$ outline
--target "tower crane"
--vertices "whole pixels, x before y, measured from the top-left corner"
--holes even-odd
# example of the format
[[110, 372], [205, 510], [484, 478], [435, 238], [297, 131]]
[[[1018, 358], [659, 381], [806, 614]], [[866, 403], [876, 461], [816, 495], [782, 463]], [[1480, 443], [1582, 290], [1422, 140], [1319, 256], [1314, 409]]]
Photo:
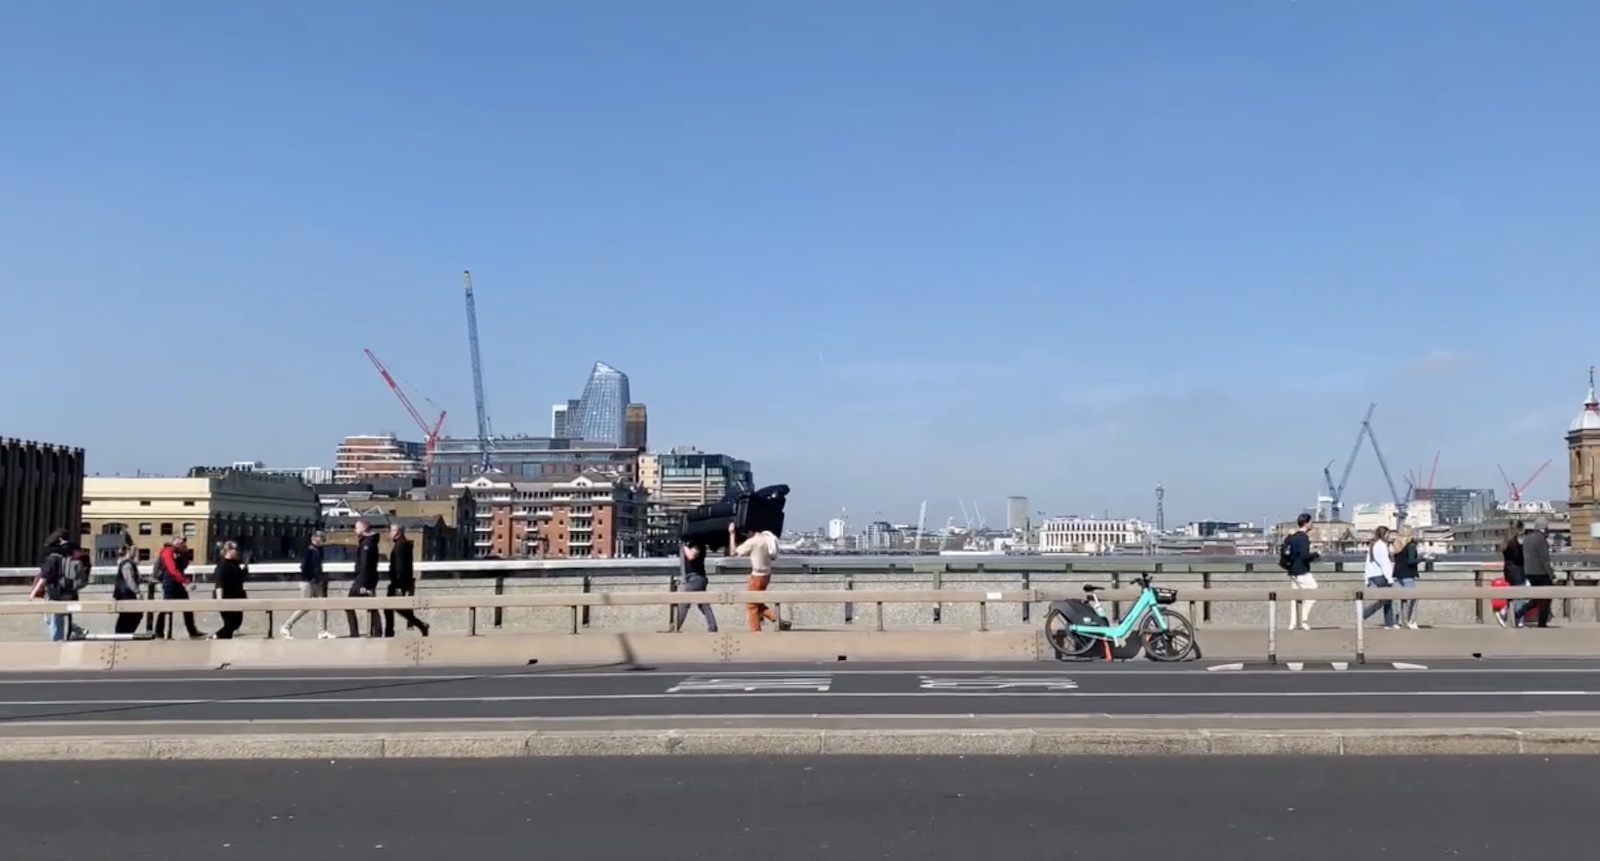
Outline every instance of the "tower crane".
[[415, 423], [425, 436], [424, 473], [430, 471], [437, 443], [447, 414], [442, 409], [436, 421], [431, 428], [387, 368], [370, 349], [364, 349], [364, 353], [374, 366]]
[[480, 455], [478, 466], [479, 472], [488, 472], [491, 467], [491, 436], [484, 391], [475, 301], [470, 271], [463, 271], [463, 280], [476, 416], [476, 426]]
[[1349, 456], [1342, 472], [1339, 482], [1335, 484], [1330, 470], [1335, 461], [1331, 461], [1325, 466], [1323, 471], [1331, 506], [1331, 516], [1334, 521], [1340, 521], [1343, 507], [1343, 495], [1363, 442], [1367, 436], [1371, 418], [1377, 405], [1373, 403], [1369, 407]]
[[1509, 490], [1511, 502], [1520, 502], [1527, 489], [1550, 465], [1552, 461], [1548, 459], [1532, 473], [1529, 478], [1520, 484], [1513, 483], [1506, 474], [1503, 467], [1497, 467]]
[[1396, 521], [1398, 525], [1403, 525], [1407, 521], [1408, 507], [1407, 501], [1399, 492], [1387, 464], [1372, 428], [1370, 420], [1372, 413], [1370, 408], [1367, 417], [1363, 424], [1363, 431], [1372, 448], [1377, 459], [1396, 508]]

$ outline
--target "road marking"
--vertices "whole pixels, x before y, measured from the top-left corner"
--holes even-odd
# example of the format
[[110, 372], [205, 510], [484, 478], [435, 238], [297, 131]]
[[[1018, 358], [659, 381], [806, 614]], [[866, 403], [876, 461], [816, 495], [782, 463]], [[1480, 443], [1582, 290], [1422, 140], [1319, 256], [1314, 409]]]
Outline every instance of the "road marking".
[[1304, 670], [1304, 664], [1300, 662], [1288, 662], [1286, 665], [1289, 670], [1294, 672], [1298, 672]]
[[666, 694], [728, 692], [754, 693], [764, 691], [814, 692], [825, 693], [831, 689], [831, 676], [792, 676], [749, 677], [692, 676], [667, 689]]
[[1394, 662], [1392, 666], [1395, 670], [1414, 671], [1421, 671], [1429, 669], [1426, 665], [1412, 663], [1398, 662]]
[[1350, 666], [1348, 662], [1332, 662], [1332, 668], [1336, 671], [1347, 671]]
[[1205, 668], [1208, 672], [1231, 671], [1242, 671], [1245, 667], [1245, 663], [1231, 663], [1209, 666]]
[[1005, 691], [1023, 688], [1043, 688], [1047, 690], [1074, 690], [1078, 688], [1077, 682], [1069, 678], [1038, 678], [1007, 676], [953, 677], [939, 677], [921, 676], [920, 689], [927, 691]]

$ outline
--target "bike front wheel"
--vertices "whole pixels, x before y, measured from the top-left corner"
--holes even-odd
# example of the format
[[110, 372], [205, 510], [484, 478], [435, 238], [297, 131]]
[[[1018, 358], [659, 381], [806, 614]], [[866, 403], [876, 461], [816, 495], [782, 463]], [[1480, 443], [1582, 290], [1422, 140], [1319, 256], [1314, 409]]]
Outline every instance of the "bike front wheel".
[[1045, 622], [1045, 633], [1051, 647], [1055, 652], [1057, 657], [1062, 659], [1083, 657], [1091, 651], [1095, 644], [1095, 640], [1072, 631], [1067, 616], [1057, 611], [1051, 611], [1047, 616]]
[[[1141, 621], [1140, 634], [1144, 641], [1146, 654], [1153, 660], [1165, 662], [1175, 662], [1189, 659], [1197, 650], [1194, 630], [1191, 622], [1178, 612], [1158, 606]], [[1159, 613], [1166, 626], [1164, 631], [1155, 617]]]

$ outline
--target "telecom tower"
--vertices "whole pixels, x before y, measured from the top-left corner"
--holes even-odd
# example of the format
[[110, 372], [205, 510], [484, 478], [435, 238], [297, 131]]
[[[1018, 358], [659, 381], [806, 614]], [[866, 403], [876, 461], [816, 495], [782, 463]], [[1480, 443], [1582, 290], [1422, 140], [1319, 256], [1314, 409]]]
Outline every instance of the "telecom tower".
[[1156, 531], [1159, 533], [1165, 533], [1164, 494], [1164, 487], [1159, 484], [1155, 487], [1156, 501]]

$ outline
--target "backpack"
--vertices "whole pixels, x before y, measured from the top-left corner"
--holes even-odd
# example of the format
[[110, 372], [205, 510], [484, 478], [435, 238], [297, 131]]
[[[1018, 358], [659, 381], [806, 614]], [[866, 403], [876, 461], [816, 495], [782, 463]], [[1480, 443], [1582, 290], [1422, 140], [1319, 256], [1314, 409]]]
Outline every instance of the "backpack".
[[79, 593], [79, 565], [69, 556], [63, 553], [52, 552], [47, 557], [39, 575], [46, 585], [46, 595], [49, 600], [77, 600]]
[[1283, 570], [1288, 571], [1291, 567], [1293, 559], [1292, 547], [1291, 543], [1292, 535], [1284, 538], [1280, 545], [1277, 564]]

